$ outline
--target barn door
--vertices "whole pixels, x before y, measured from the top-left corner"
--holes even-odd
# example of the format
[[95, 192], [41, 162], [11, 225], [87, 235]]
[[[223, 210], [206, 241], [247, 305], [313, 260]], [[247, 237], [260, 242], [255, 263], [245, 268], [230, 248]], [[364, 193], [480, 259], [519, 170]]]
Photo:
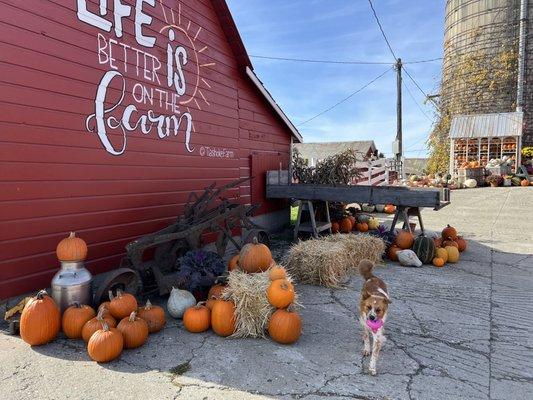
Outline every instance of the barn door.
[[251, 158], [251, 175], [253, 178], [251, 185], [251, 200], [252, 204], [261, 203], [261, 206], [256, 213], [255, 215], [267, 213], [281, 209], [284, 206], [285, 202], [281, 200], [268, 200], [265, 198], [266, 188], [266, 171], [273, 170], [284, 169], [288, 169], [288, 155], [279, 153], [252, 153]]

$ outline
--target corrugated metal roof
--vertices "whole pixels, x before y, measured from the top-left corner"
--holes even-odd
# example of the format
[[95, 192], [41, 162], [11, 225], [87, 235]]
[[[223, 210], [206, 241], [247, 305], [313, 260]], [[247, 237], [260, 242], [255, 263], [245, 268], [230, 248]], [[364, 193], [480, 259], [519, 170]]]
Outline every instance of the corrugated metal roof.
[[374, 141], [371, 140], [367, 141], [360, 141], [338, 142], [303, 143], [293, 145], [300, 153], [302, 157], [310, 160], [313, 159], [321, 159], [338, 154], [348, 149], [351, 149], [361, 154], [366, 155], [370, 150], [375, 152], [376, 148]]
[[522, 136], [523, 112], [511, 112], [509, 113], [480, 114], [470, 115], [458, 115], [453, 117], [450, 129], [450, 138], [470, 138], [493, 137]]

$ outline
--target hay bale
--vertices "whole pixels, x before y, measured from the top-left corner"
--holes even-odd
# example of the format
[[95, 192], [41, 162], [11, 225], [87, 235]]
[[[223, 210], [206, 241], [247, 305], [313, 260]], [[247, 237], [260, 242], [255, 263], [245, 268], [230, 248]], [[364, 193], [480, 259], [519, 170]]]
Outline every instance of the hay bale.
[[368, 259], [376, 263], [380, 262], [385, 249], [385, 244], [381, 239], [367, 234], [336, 234], [317, 239], [302, 241], [292, 246], [287, 255], [285, 262], [287, 270], [298, 282], [328, 287], [338, 287], [348, 280], [350, 275], [357, 273], [357, 266], [362, 259]]
[[[227, 288], [223, 291], [223, 298], [227, 300], [231, 300], [235, 303], [236, 327], [236, 332], [230, 337], [237, 338], [249, 337], [254, 338], [265, 338], [270, 317], [276, 309], [269, 304], [266, 294], [268, 288], [270, 284], [269, 274], [270, 270], [260, 273], [246, 273], [240, 270], [234, 270], [229, 273]], [[292, 281], [291, 277], [287, 276], [288, 281]]]

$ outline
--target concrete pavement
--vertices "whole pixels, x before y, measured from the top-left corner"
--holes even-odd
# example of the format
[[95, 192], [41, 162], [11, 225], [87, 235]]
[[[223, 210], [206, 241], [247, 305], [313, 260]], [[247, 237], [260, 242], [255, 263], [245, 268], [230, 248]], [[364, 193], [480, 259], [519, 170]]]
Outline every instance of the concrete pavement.
[[261, 399], [270, 398], [315, 400], [326, 397], [335, 399], [526, 399], [533, 390], [533, 188], [517, 188], [474, 189], [452, 192], [452, 205], [438, 212], [423, 211], [427, 229], [440, 230], [447, 222], [452, 224], [471, 241], [459, 264], [438, 269], [428, 265], [419, 269], [402, 267], [394, 263], [377, 269], [377, 274], [388, 282], [393, 301], [386, 327], [388, 340], [382, 352], [376, 378], [367, 373], [368, 359], [361, 356], [362, 346], [356, 313], [361, 280], [356, 276], [345, 290], [334, 290], [304, 285], [297, 285], [303, 307], [304, 332], [299, 342], [292, 346], [280, 346], [268, 340], [229, 340], [220, 338], [212, 333], [194, 335], [185, 331], [180, 322], [172, 320], [164, 331], [151, 336], [148, 344], [137, 350], [125, 351], [119, 360], [101, 366], [90, 361], [81, 342], [62, 339], [43, 347], [31, 348], [16, 337], [0, 334], [0, 397], [8, 399], [81, 399], [94, 398], [117, 399]]

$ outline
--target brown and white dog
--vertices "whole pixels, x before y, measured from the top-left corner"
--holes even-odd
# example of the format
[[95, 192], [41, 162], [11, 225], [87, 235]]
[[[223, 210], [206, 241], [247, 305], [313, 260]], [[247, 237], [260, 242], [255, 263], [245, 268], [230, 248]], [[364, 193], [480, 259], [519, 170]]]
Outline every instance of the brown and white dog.
[[[384, 333], [384, 326], [387, 316], [388, 306], [391, 302], [386, 285], [383, 280], [373, 275], [372, 271], [374, 264], [368, 260], [362, 260], [359, 265], [359, 270], [364, 282], [361, 292], [360, 305], [360, 321], [363, 331], [363, 340], [364, 344], [363, 351], [364, 356], [371, 354], [369, 366], [369, 372], [373, 375], [377, 374], [376, 366], [377, 360], [381, 349], [386, 340]], [[372, 336], [372, 346], [371, 348], [370, 335]]]

